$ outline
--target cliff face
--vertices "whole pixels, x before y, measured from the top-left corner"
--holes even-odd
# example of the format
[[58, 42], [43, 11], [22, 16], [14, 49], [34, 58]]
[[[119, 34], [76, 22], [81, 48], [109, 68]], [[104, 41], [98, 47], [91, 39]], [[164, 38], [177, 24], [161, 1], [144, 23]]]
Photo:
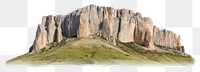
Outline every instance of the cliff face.
[[110, 7], [102, 7], [94, 5], [90, 5], [83, 8], [81, 8], [67, 15], [47, 16], [42, 17], [42, 23], [38, 25], [37, 34], [36, 32], [36, 37], [32, 46], [30, 52], [36, 52], [41, 49], [45, 47], [48, 44], [54, 42], [59, 42], [64, 39], [66, 38], [73, 37], [86, 37], [90, 35], [98, 35], [103, 37], [108, 41], [114, 45], [116, 45], [116, 40], [118, 40], [125, 43], [130, 42], [134, 42], [138, 44], [142, 45], [149, 49], [155, 49], [154, 45], [163, 46], [180, 50], [180, 48], [184, 48], [180, 46], [180, 36], [178, 36], [174, 33], [172, 31], [166, 30], [162, 30], [155, 26], [153, 26], [153, 22], [150, 18], [142, 17], [142, 14], [138, 12], [136, 13], [130, 10], [124, 9], [114, 9]]

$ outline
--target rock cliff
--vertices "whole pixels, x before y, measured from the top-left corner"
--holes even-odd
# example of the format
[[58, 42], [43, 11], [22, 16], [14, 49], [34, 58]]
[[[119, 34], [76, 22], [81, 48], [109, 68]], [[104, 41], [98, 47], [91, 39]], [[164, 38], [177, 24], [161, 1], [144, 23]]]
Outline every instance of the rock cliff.
[[51, 15], [42, 17], [42, 22], [38, 26], [38, 27], [35, 39], [30, 51], [31, 52], [36, 52], [41, 49], [45, 47], [48, 44], [54, 42], [59, 42], [64, 39], [66, 38], [73, 37], [86, 37], [90, 35], [98, 35], [103, 37], [112, 44], [116, 46], [116, 40], [118, 40], [125, 43], [130, 42], [134, 42], [143, 46], [151, 50], [155, 49], [154, 45], [160, 46], [164, 46], [169, 48], [173, 48], [179, 50], [184, 50], [182, 46], [180, 44], [180, 36], [178, 36], [174, 33], [172, 31], [166, 30], [167, 29], [162, 30], [155, 26], [153, 26], [153, 21], [148, 17], [142, 17], [142, 13], [136, 12], [136, 13], [131, 10], [125, 9], [115, 9], [111, 7], [105, 7], [97, 6], [92, 4], [92, 5], [87, 6], [82, 8], [80, 8], [67, 15], [61, 15], [53, 16]]

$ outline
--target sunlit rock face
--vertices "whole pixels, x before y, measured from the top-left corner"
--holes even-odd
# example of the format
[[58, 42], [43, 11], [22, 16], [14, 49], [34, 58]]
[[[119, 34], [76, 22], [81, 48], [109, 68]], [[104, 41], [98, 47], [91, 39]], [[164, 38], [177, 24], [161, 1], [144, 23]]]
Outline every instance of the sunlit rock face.
[[54, 42], [59, 42], [63, 40], [64, 38], [77, 37], [86, 37], [90, 35], [98, 35], [103, 37], [112, 44], [116, 46], [116, 40], [118, 40], [125, 43], [130, 42], [134, 42], [138, 44], [142, 45], [149, 49], [155, 49], [153, 45], [165, 46], [171, 48], [175, 48], [179, 49], [184, 50], [180, 45], [180, 36], [178, 36], [174, 33], [172, 31], [166, 30], [162, 30], [155, 26], [153, 26], [153, 21], [148, 17], [142, 17], [142, 13], [136, 12], [136, 13], [131, 10], [125, 9], [115, 9], [111, 7], [109, 7], [97, 6], [92, 4], [92, 5], [87, 6], [82, 8], [80, 8], [67, 15], [61, 15], [53, 16], [51, 15], [42, 17], [42, 22], [38, 27], [36, 34], [35, 40], [32, 46], [32, 50], [29, 52], [35, 52], [43, 48], [48, 44]]

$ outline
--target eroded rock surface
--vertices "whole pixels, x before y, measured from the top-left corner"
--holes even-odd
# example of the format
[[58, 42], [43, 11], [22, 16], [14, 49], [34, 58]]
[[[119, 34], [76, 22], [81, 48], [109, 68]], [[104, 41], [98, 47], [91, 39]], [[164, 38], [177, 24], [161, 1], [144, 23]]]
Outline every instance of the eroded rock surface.
[[184, 51], [183, 47], [180, 46], [180, 36], [178, 36], [174, 33], [172, 31], [166, 30], [167, 29], [162, 30], [155, 26], [153, 26], [153, 21], [148, 17], [142, 17], [142, 14], [138, 12], [136, 13], [135, 14], [132, 10], [124, 9], [115, 9], [111, 7], [105, 7], [97, 6], [92, 4], [88, 6], [78, 9], [67, 15], [59, 15], [55, 16], [49, 15], [51, 16], [45, 16], [42, 18], [42, 22], [38, 27], [35, 40], [33, 46], [32, 45], [33, 48], [31, 52], [35, 52], [43, 48], [48, 44], [54, 42], [60, 42], [62, 39], [72, 37], [86, 37], [90, 35], [99, 35], [103, 37], [111, 43], [111, 44], [116, 45], [116, 40], [118, 40], [125, 43], [130, 42], [134, 42], [144, 46], [150, 49], [154, 49], [154, 45], [165, 46], [171, 48], [176, 48], [182, 51]]

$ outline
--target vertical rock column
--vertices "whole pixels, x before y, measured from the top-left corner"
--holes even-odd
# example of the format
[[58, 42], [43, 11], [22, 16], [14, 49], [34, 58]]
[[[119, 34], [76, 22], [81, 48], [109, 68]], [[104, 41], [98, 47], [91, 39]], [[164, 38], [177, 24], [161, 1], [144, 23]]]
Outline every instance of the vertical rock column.
[[61, 24], [63, 21], [63, 17], [60, 15], [59, 15], [55, 17], [55, 22], [56, 28], [54, 36], [54, 42], [59, 42], [63, 39], [62, 34]]
[[134, 35], [134, 30], [135, 26], [134, 19], [133, 20], [130, 14], [129, 15], [129, 10], [125, 9], [123, 9], [119, 12], [121, 12], [120, 23], [120, 27], [118, 37], [119, 41], [124, 42], [134, 42], [134, 37], [133, 39]]
[[79, 20], [79, 24], [77, 32], [77, 37], [85, 37], [89, 35], [90, 33], [89, 20], [89, 13], [90, 7], [88, 6], [83, 9], [81, 14], [80, 15]]
[[54, 18], [54, 16], [50, 15], [51, 16], [47, 16], [46, 27], [47, 33], [47, 37], [48, 43], [52, 43], [54, 40], [54, 36], [56, 28]]
[[31, 48], [30, 52], [34, 52], [33, 53], [38, 51], [42, 48], [46, 46], [48, 44], [47, 37], [47, 33], [45, 29], [47, 28], [45, 27], [46, 21], [46, 17], [44, 17], [46, 16], [42, 17], [42, 24], [39, 24], [36, 32], [36, 36], [33, 44]]
[[141, 13], [137, 12], [135, 15], [136, 24], [134, 34], [134, 42], [141, 45], [144, 45], [145, 40], [145, 36], [147, 28], [146, 27], [142, 17]]
[[144, 46], [151, 49], [154, 49], [153, 36], [153, 20], [152, 22], [151, 18], [147, 17], [149, 18], [144, 18], [145, 25], [147, 28], [145, 36], [145, 41]]
[[137, 12], [135, 15], [136, 25], [135, 27], [134, 38], [135, 41], [133, 41], [144, 46], [150, 49], [154, 49], [153, 38], [153, 21], [149, 18], [143, 18], [141, 14], [142, 13]]

